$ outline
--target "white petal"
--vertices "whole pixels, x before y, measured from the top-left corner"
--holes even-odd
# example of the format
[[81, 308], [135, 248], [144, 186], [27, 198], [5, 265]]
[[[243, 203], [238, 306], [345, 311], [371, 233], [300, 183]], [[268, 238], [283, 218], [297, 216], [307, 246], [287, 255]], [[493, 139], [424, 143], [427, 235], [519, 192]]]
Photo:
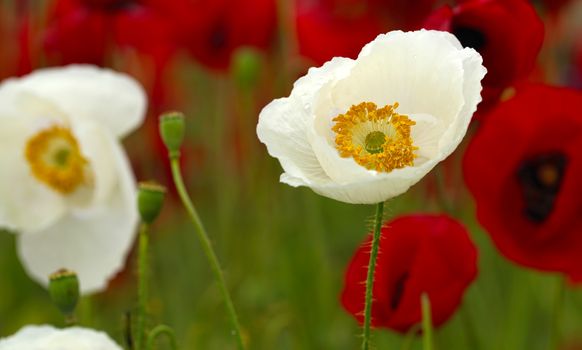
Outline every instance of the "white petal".
[[51, 104], [36, 96], [9, 88], [0, 89], [0, 170], [0, 227], [8, 228], [13, 231], [34, 233], [56, 222], [66, 212], [66, 204], [62, 196], [37, 180], [32, 174], [25, 157], [26, 141], [40, 129], [52, 124], [66, 122], [61, 113]]
[[109, 70], [87, 65], [74, 65], [66, 67], [49, 68], [36, 71], [29, 75], [21, 78], [8, 79], [0, 85], [0, 96], [4, 88], [15, 88], [35, 94], [55, 104], [72, 119], [80, 118], [93, 120], [105, 126], [117, 137], [123, 137], [135, 129], [142, 123], [146, 109], [146, 96], [142, 87], [132, 78], [127, 75]]
[[416, 183], [432, 169], [438, 162], [432, 158], [418, 166], [399, 169], [394, 170], [389, 173], [378, 173], [370, 177], [370, 180], [366, 181], [353, 182], [348, 184], [333, 183], [325, 185], [309, 185], [315, 192], [324, 196], [343, 202], [357, 204], [375, 204], [399, 195], [407, 191], [410, 187]]
[[20, 258], [25, 268], [34, 279], [45, 286], [48, 282], [48, 275], [62, 267], [75, 271], [79, 276], [82, 293], [98, 292], [105, 289], [109, 279], [123, 267], [128, 252], [134, 239], [138, 218], [135, 202], [136, 194], [135, 182], [129, 164], [121, 147], [115, 140], [110, 139], [114, 151], [111, 155], [115, 163], [118, 182], [111, 195], [102, 205], [82, 211], [78, 210], [65, 217], [45, 231], [35, 235], [19, 235], [18, 246]]
[[16, 334], [0, 340], [0, 350], [122, 350], [122, 348], [112, 340], [106, 333], [86, 328], [78, 327], [71, 327], [63, 329], [58, 329], [48, 325], [31, 325], [21, 328]]
[[75, 137], [78, 141], [83, 155], [87, 160], [91, 170], [90, 172], [91, 180], [89, 191], [83, 191], [84, 198], [73, 198], [77, 202], [69, 201], [72, 205], [82, 207], [100, 205], [109, 197], [117, 181], [117, 176], [115, 162], [115, 158], [110, 156], [117, 150], [117, 143], [111, 141], [110, 132], [94, 122], [86, 121], [72, 126]]
[[313, 108], [315, 108], [314, 103], [319, 98], [321, 87], [332, 84], [339, 80], [344, 78], [349, 75], [356, 62], [352, 59], [340, 57], [335, 57], [320, 67], [313, 67], [309, 69], [307, 74], [296, 81], [293, 88], [291, 95], [295, 97], [307, 112], [314, 112]]
[[321, 168], [315, 156], [307, 139], [307, 126], [308, 118], [302, 108], [298, 105], [293, 97], [274, 100], [261, 111], [257, 128], [257, 133], [259, 140], [265, 144], [270, 155], [279, 159], [284, 170], [291, 176], [300, 178], [306, 181], [315, 181], [320, 178], [323, 182], [328, 178]]
[[482, 90], [481, 81], [487, 72], [486, 68], [482, 64], [482, 57], [473, 49], [467, 48], [462, 51], [464, 76], [463, 84], [463, 105], [457, 116], [456, 120], [450, 125], [448, 130], [442, 135], [440, 147], [443, 159], [453, 152], [462, 140], [465, 135], [472, 117], [477, 108], [477, 105], [482, 101], [481, 92]]
[[443, 124], [439, 119], [427, 114], [412, 114], [408, 117], [416, 123], [411, 129], [411, 136], [414, 146], [418, 147], [416, 154], [418, 158], [414, 161], [416, 165], [420, 161], [425, 161], [429, 159], [434, 159], [440, 157], [440, 143], [444, 130]]

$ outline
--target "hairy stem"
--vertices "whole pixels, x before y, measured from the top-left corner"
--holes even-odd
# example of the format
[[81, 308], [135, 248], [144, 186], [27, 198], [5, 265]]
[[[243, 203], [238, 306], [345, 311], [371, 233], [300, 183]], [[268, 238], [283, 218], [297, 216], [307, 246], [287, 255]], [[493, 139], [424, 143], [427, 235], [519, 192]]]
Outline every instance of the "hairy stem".
[[374, 282], [374, 274], [376, 266], [376, 262], [378, 253], [380, 236], [382, 224], [383, 216], [384, 203], [382, 202], [377, 204], [376, 209], [372, 245], [369, 263], [366, 284], [365, 305], [364, 314], [363, 337], [362, 350], [368, 350], [370, 345], [370, 331], [371, 319], [373, 286]]

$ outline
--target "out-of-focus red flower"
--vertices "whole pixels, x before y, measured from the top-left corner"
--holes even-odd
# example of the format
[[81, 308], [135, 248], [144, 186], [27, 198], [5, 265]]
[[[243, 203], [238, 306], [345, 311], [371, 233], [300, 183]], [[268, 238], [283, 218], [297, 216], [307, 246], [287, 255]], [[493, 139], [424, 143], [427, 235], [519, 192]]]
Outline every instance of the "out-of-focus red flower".
[[419, 28], [426, 17], [432, 11], [435, 0], [410, 1], [406, 0], [326, 0], [318, 1], [296, 0], [296, 28], [300, 54], [312, 60], [316, 64], [320, 65], [336, 56], [355, 58], [363, 46], [372, 40], [379, 34], [396, 29], [406, 30]]
[[476, 201], [478, 219], [502, 254], [518, 264], [543, 270], [562, 272], [570, 276], [572, 280], [582, 281], [582, 195], [582, 138], [582, 93], [575, 90], [541, 85], [525, 85], [518, 88], [515, 97], [498, 105], [489, 115], [468, 148], [464, 160], [464, 174], [466, 182]]
[[483, 56], [484, 66], [489, 70], [483, 81], [484, 106], [497, 101], [503, 90], [514, 82], [527, 76], [533, 69], [544, 38], [544, 30], [543, 23], [530, 3], [524, 0], [467, 0], [454, 7], [445, 6], [435, 11], [425, 22], [425, 28], [447, 31], [454, 33], [464, 47], [470, 47], [475, 49]]
[[11, 29], [11, 23], [10, 19], [14, 16], [11, 16], [12, 13], [6, 10], [4, 3], [0, 3], [0, 40], [2, 43], [4, 49], [0, 51], [0, 79], [13, 75], [15, 71], [16, 64], [12, 53], [18, 51], [17, 43], [13, 40], [10, 40], [12, 36]]
[[343, 10], [336, 12], [331, 11], [329, 7], [319, 4], [314, 6], [298, 4], [296, 18], [296, 28], [300, 54], [312, 60], [316, 65], [320, 65], [336, 56], [355, 58], [363, 46], [384, 31], [380, 20], [363, 6], [358, 6], [358, 10], [349, 11]]
[[277, 15], [276, 0], [144, 0], [147, 5], [151, 6], [171, 20], [174, 26], [176, 36], [183, 47], [187, 48], [194, 58], [207, 67], [223, 71], [229, 67], [232, 56], [236, 49], [245, 46], [249, 46], [261, 49], [268, 49], [272, 44], [276, 36]]
[[88, 63], [103, 65], [113, 60], [114, 49], [131, 49], [150, 57], [159, 65], [165, 64], [173, 51], [174, 47], [171, 37], [169, 23], [149, 8], [142, 5], [136, 0], [58, 0], [50, 13], [43, 41], [44, 50], [50, 62], [55, 64]]
[[[427, 293], [431, 302], [432, 310], [432, 319], [435, 326], [443, 324], [455, 311], [460, 303], [465, 290], [477, 275], [477, 251], [466, 230], [460, 223], [445, 215], [411, 215], [400, 217], [388, 223], [382, 228], [373, 289], [372, 322], [373, 327], [385, 327], [404, 332], [421, 321], [421, 311], [420, 298], [422, 293]], [[341, 298], [344, 308], [362, 324], [365, 296], [365, 283], [367, 274], [371, 240], [371, 235], [358, 249], [352, 259], [346, 272], [344, 289]]]
[[[341, 14], [356, 13], [366, 11], [375, 15], [383, 21], [384, 27], [388, 28], [404, 30], [413, 30], [419, 28], [434, 8], [436, 0], [417, 0], [413, 1], [407, 0], [321, 0], [320, 3], [332, 12], [336, 14]], [[310, 1], [308, 0], [295, 0], [300, 3]]]
[[29, 73], [32, 69], [31, 56], [31, 30], [30, 11], [26, 2], [18, 2], [11, 6], [7, 6], [6, 3], [0, 3], [0, 41], [2, 44], [2, 49], [0, 52], [0, 80], [7, 77], [24, 75]]

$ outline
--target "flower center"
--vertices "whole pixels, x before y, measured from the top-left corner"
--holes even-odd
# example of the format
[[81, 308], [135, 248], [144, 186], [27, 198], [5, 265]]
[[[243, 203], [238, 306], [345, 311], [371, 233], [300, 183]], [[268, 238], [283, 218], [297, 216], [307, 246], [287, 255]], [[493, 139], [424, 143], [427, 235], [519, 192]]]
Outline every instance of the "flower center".
[[531, 221], [535, 223], [542, 223], [548, 218], [554, 209], [555, 201], [559, 193], [567, 164], [567, 158], [565, 154], [558, 152], [542, 154], [523, 161], [518, 171], [517, 175], [525, 205], [524, 212], [525, 216]]
[[382, 152], [384, 143], [385, 143], [386, 137], [386, 136], [383, 132], [379, 131], [373, 131], [367, 135], [365, 139], [365, 148], [369, 153], [374, 154]]
[[68, 194], [73, 192], [85, 181], [85, 168], [87, 161], [82, 155], [77, 141], [71, 133], [69, 129], [58, 126], [53, 127], [43, 130], [36, 134], [27, 141], [25, 152], [25, 156], [33, 175], [40, 181], [54, 190], [63, 194]]
[[333, 119], [335, 123], [332, 129], [336, 134], [335, 143], [341, 157], [352, 157], [359, 164], [370, 170], [375, 170], [381, 172], [389, 172], [395, 169], [413, 165], [416, 156], [414, 152], [419, 148], [412, 144], [413, 140], [410, 135], [411, 126], [416, 124], [406, 116], [395, 113], [398, 103], [378, 109], [374, 103], [368, 102], [363, 102], [357, 105], [353, 105], [345, 114], [341, 114]]

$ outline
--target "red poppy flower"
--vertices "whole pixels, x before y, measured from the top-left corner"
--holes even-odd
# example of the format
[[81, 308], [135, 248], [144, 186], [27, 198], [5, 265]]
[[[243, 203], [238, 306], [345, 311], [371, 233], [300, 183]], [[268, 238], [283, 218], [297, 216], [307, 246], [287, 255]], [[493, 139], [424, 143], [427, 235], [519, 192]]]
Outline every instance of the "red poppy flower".
[[544, 38], [544, 30], [543, 23], [536, 13], [535, 9], [526, 0], [469, 0], [461, 3], [453, 8], [446, 6], [434, 12], [425, 23], [425, 28], [448, 31], [455, 34], [463, 46], [475, 48], [483, 56], [484, 66], [489, 70], [483, 81], [484, 90], [483, 95], [485, 104], [495, 102], [505, 88], [519, 79], [526, 77], [533, 69]]
[[43, 38], [43, 45], [50, 62], [57, 64], [86, 63], [102, 65], [112, 60], [115, 48], [130, 48], [151, 57], [157, 66], [164, 65], [173, 51], [170, 28], [168, 23], [151, 9], [141, 5], [135, 0], [59, 0], [49, 15], [48, 25]]
[[537, 85], [526, 85], [518, 88], [516, 95], [493, 110], [469, 146], [464, 159], [464, 173], [466, 182], [476, 201], [478, 219], [502, 254], [518, 264], [543, 270], [558, 271], [568, 274], [572, 279], [582, 281], [582, 197], [582, 152], [582, 93], [571, 89]]
[[421, 0], [417, 1], [397, 0], [324, 0], [317, 2], [302, 0], [296, 0], [296, 28], [300, 54], [312, 60], [315, 64], [320, 65], [336, 56], [355, 58], [363, 46], [372, 40], [379, 34], [395, 29], [417, 29], [432, 10], [435, 0]]
[[179, 41], [183, 47], [187, 48], [194, 58], [209, 68], [224, 70], [228, 68], [233, 54], [239, 47], [250, 46], [261, 49], [268, 49], [275, 39], [276, 31], [276, 0], [144, 0], [146, 4], [154, 8], [172, 21]]
[[[335, 14], [343, 14], [343, 15], [366, 12], [373, 14], [382, 20], [384, 31], [395, 29], [406, 30], [410, 30], [419, 29], [422, 24], [434, 8], [436, 0], [417, 0], [413, 1], [407, 0], [321, 0], [318, 2]], [[310, 2], [307, 0], [295, 0], [300, 3], [305, 2]]]
[[378, 18], [368, 11], [365, 5], [357, 4], [352, 7], [345, 5], [334, 12], [330, 7], [319, 4], [314, 6], [300, 4], [297, 9], [296, 26], [300, 54], [314, 61], [315, 65], [320, 65], [336, 56], [355, 58], [363, 46], [385, 30]]
[[[385, 327], [404, 332], [421, 321], [421, 311], [420, 298], [422, 293], [427, 293], [431, 301], [433, 322], [435, 326], [441, 325], [452, 315], [459, 305], [465, 290], [477, 275], [477, 251], [466, 230], [460, 223], [445, 215], [411, 215], [397, 218], [382, 228], [373, 290], [372, 323], [373, 327]], [[365, 295], [365, 282], [367, 274], [371, 239], [371, 235], [357, 250], [347, 269], [344, 288], [341, 298], [344, 308], [362, 324]]]

